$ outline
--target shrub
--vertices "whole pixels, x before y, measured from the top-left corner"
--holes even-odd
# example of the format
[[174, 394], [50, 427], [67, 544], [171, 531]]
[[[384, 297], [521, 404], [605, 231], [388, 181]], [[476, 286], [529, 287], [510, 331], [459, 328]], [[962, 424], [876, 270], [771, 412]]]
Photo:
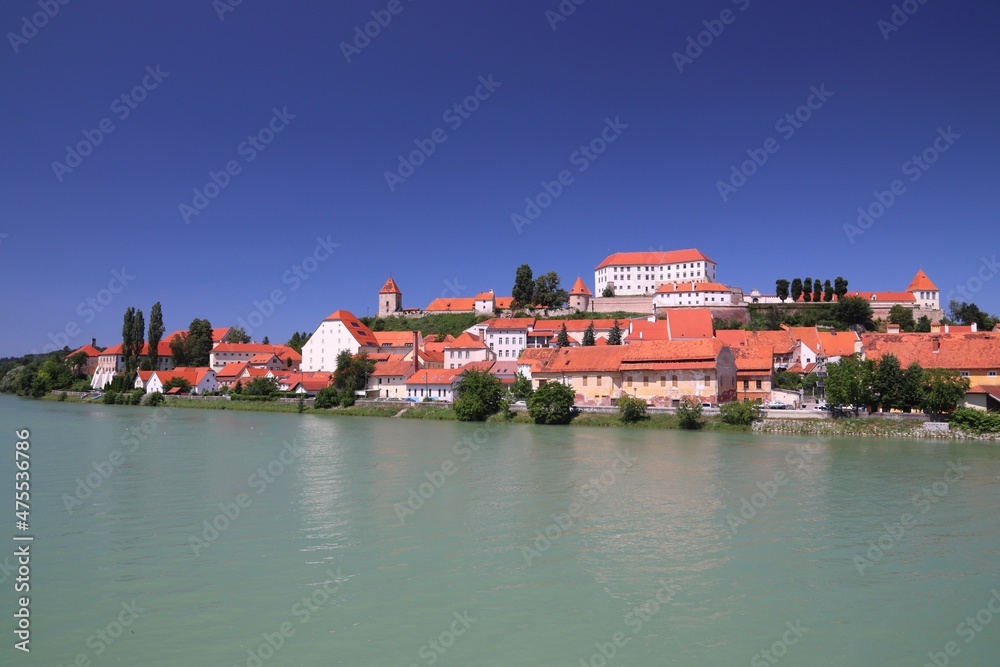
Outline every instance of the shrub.
[[537, 390], [528, 402], [528, 412], [536, 424], [567, 424], [575, 417], [578, 412], [574, 406], [575, 398], [575, 393], [572, 388], [557, 382], [549, 382]]
[[455, 389], [456, 397], [454, 408], [459, 421], [484, 421], [494, 414], [500, 411], [504, 395], [504, 386], [498, 377], [487, 372], [477, 371], [468, 371], [462, 375]]
[[58, 400], [59, 402], [63, 402], [66, 401], [68, 394], [64, 391], [60, 393]]
[[118, 392], [110, 391], [106, 391], [102, 397], [102, 402], [105, 404], [116, 404], [118, 395]]
[[341, 401], [340, 396], [335, 387], [331, 386], [323, 387], [317, 394], [314, 404], [315, 409], [326, 409], [339, 406]]
[[128, 405], [140, 405], [143, 398], [145, 394], [145, 390], [140, 388], [136, 388], [127, 394], [128, 398]]
[[686, 399], [681, 401], [680, 405], [675, 410], [679, 420], [679, 424], [682, 429], [695, 430], [702, 428], [702, 408], [700, 402], [691, 401]]
[[156, 407], [163, 403], [164, 397], [162, 393], [158, 392], [152, 392], [143, 396], [140, 404], [144, 406]]
[[753, 402], [731, 402], [720, 405], [720, 410], [722, 421], [727, 424], [747, 426], [763, 418], [763, 413], [760, 404]]
[[990, 413], [970, 408], [962, 407], [954, 410], [949, 416], [949, 422], [953, 425], [975, 433], [991, 433], [1000, 432], [1000, 414], [996, 413]]
[[619, 414], [620, 418], [623, 423], [635, 423], [647, 419], [647, 404], [645, 400], [635, 397], [625, 395], [618, 399], [617, 403], [619, 410]]
[[354, 405], [356, 401], [356, 396], [355, 391], [351, 388], [346, 388], [342, 390], [340, 397], [340, 405], [343, 407], [350, 407]]

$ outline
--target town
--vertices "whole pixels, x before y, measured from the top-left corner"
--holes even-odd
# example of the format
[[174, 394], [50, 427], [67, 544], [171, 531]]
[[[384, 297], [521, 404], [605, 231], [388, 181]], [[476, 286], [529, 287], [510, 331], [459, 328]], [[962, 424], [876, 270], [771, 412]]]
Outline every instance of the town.
[[[511, 297], [490, 290], [466, 297], [438, 297], [423, 308], [405, 308], [400, 284], [390, 275], [378, 292], [377, 317], [362, 319], [345, 310], [334, 310], [311, 332], [298, 333], [285, 345], [253, 341], [238, 327], [204, 330], [197, 345], [193, 329], [173, 332], [154, 341], [152, 316], [149, 340], [128, 352], [122, 343], [99, 349], [94, 340], [65, 356], [96, 391], [141, 389], [147, 394], [207, 396], [239, 394], [251, 386], [294, 397], [314, 398], [332, 385], [339, 365], [351, 359], [365, 360], [353, 373], [348, 390], [356, 399], [454, 403], [458, 383], [472, 371], [493, 375], [505, 386], [538, 389], [552, 382], [571, 388], [577, 408], [614, 406], [625, 396], [644, 401], [649, 407], [674, 408], [690, 402], [710, 409], [730, 402], [749, 402], [773, 409], [825, 409], [830, 369], [846, 358], [872, 362], [891, 357], [901, 370], [913, 366], [954, 377], [966, 390], [958, 404], [991, 412], [1000, 406], [1000, 334], [995, 321], [970, 304], [961, 304], [966, 322], [955, 325], [942, 308], [939, 289], [921, 269], [903, 290], [851, 291], [845, 278], [777, 280], [774, 295], [718, 283], [716, 262], [697, 249], [671, 251], [619, 252], [608, 256], [594, 268], [593, 290], [578, 276], [568, 292], [562, 290], [554, 273], [534, 277], [527, 265], [519, 267]], [[433, 315], [467, 315], [472, 324], [456, 334], [421, 332], [416, 325]], [[886, 411], [920, 409], [916, 398], [906, 404], [886, 399], [875, 406]], [[134, 376], [134, 385], [110, 387], [116, 379]], [[189, 363], [198, 356], [184, 350], [201, 344], [201, 363]], [[783, 323], [792, 312], [800, 323]]]

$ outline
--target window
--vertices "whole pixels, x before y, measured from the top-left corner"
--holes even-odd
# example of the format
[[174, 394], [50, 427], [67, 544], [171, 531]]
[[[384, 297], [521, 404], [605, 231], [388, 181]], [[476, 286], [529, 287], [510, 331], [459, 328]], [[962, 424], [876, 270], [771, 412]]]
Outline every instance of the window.
[[643, 376], [643, 385], [644, 387], [648, 387], [649, 385], [649, 380], [648, 376]]
[[711, 383], [711, 379], [709, 375], [705, 375], [704, 377], [704, 381], [706, 384], [710, 384]]
[[756, 380], [756, 389], [758, 390], [762, 389], [762, 381], [760, 380]]
[[660, 385], [661, 387], [665, 387], [666, 385], [666, 377], [664, 376], [660, 376]]
[[996, 370], [992, 370], [987, 372], [987, 376], [990, 377], [995, 377], [997, 376], [997, 372]]
[[671, 379], [673, 388], [678, 386], [678, 377], [677, 375], [673, 375]]
[[597, 386], [601, 386], [602, 384], [602, 376], [598, 376], [600, 375], [596, 376], [596, 384]]
[[470, 357], [470, 352], [468, 351], [466, 351], [465, 356], [466, 359], [469, 359]]
[[627, 384], [628, 386], [632, 386], [632, 377], [630, 376], [628, 376], [627, 380]]
[[587, 385], [588, 387], [588, 378], [585, 374], [583, 377], [582, 375], [582, 386], [586, 387]]
[[749, 389], [749, 380], [744, 380], [743, 383], [743, 389], [744, 391], [748, 391]]
[[960, 376], [963, 377], [970, 377], [970, 372], [968, 371], [960, 371]]

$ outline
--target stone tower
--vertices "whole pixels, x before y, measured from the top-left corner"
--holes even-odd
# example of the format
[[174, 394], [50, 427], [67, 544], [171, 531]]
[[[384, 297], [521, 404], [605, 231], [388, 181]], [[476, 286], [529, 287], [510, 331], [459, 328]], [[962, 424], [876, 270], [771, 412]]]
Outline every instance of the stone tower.
[[379, 294], [378, 313], [380, 317], [390, 316], [402, 311], [402, 294], [391, 275], [381, 289]]
[[569, 308], [583, 312], [588, 310], [590, 306], [590, 301], [592, 294], [583, 282], [581, 277], [578, 277], [569, 294]]

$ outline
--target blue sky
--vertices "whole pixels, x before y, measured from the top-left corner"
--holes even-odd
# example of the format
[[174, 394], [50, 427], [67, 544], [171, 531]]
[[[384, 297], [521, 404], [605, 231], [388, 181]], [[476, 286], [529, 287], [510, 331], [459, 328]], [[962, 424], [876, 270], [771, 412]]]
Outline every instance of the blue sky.
[[[612, 251], [697, 247], [718, 262], [721, 282], [773, 292], [775, 278], [846, 276], [855, 289], [903, 289], [922, 266], [947, 296], [960, 286], [983, 309], [1000, 312], [997, 178], [1000, 47], [997, 3], [910, 0], [895, 13], [892, 2], [811, 3], [751, 0], [670, 3], [586, 1], [579, 5], [559, 1], [486, 3], [410, 1], [293, 2], [182, 0], [152, 3], [10, 0], [0, 10], [2, 80], [0, 263], [3, 267], [1, 356], [42, 349], [53, 340], [75, 347], [95, 337], [102, 346], [119, 342], [122, 312], [162, 301], [168, 331], [204, 316], [220, 327], [255, 315], [252, 336], [282, 342], [295, 330], [313, 330], [326, 314], [342, 307], [362, 316], [376, 309], [377, 291], [391, 271], [404, 292], [404, 306], [421, 307], [437, 296], [469, 295], [490, 288], [509, 295], [516, 266], [526, 262], [538, 273], [556, 270], [567, 288], [579, 274], [592, 286], [594, 267]], [[545, 205], [529, 224], [516, 225], [511, 216], [525, 215], [526, 199]], [[859, 206], [879, 215], [857, 227]]]

